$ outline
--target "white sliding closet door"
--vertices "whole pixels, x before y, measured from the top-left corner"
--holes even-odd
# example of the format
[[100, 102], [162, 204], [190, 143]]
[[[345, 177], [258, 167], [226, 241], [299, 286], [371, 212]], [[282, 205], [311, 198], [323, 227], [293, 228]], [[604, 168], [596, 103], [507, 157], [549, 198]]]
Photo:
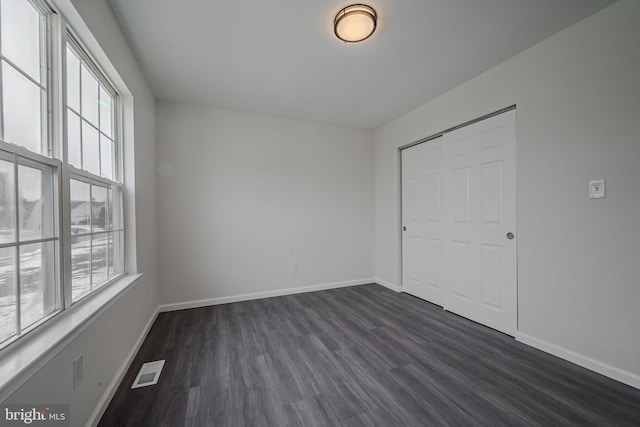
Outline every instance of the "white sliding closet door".
[[444, 229], [445, 309], [511, 335], [515, 335], [517, 324], [517, 289], [515, 228], [516, 224], [515, 147], [515, 111], [513, 110], [444, 134]]
[[442, 137], [402, 150], [402, 245], [403, 291], [442, 306], [448, 310], [513, 336], [517, 330], [516, 220], [516, 204], [515, 109], [447, 133]]
[[439, 305], [443, 305], [443, 235], [442, 176], [443, 168], [442, 137], [402, 150], [402, 208], [403, 226], [402, 239], [403, 261], [403, 291]]

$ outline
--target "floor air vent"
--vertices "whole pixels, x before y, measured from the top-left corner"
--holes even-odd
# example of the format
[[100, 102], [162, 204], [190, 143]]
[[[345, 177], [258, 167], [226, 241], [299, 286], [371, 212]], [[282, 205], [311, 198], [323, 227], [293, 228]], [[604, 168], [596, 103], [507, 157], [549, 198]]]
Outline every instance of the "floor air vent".
[[148, 362], [143, 364], [131, 388], [132, 389], [148, 386], [156, 384], [165, 362], [165, 360], [158, 360], [160, 361]]

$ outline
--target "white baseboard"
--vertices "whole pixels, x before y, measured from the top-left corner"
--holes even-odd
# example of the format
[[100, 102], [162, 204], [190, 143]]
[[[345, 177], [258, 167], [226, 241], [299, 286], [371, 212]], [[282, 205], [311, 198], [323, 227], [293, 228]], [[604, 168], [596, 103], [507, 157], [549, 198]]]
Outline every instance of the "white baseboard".
[[376, 283], [389, 289], [396, 292], [401, 292], [402, 290], [403, 289], [399, 286], [395, 285], [391, 283], [378, 278], [376, 278], [375, 281]]
[[553, 355], [618, 381], [633, 387], [640, 389], [640, 376], [630, 372], [619, 369], [559, 346], [523, 333], [517, 332], [515, 337], [517, 341], [521, 342], [535, 348]]
[[202, 307], [259, 299], [280, 296], [340, 288], [345, 287], [368, 284], [372, 283], [376, 283], [376, 279], [372, 278], [355, 280], [315, 285], [283, 289], [231, 296], [189, 301], [177, 303], [165, 304], [159, 306], [159, 311], [163, 312]]
[[106, 389], [104, 393], [98, 402], [86, 425], [94, 427], [97, 426], [113, 397], [144, 341], [159, 313], [159, 308], [156, 308], [135, 344], [121, 365], [116, 375]]

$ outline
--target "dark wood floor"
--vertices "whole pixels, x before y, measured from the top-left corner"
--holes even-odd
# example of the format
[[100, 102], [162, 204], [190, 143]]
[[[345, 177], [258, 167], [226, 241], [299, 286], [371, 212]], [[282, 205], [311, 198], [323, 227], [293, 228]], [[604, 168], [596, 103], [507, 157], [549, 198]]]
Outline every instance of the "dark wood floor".
[[[160, 314], [101, 421], [100, 426], [400, 426], [640, 426], [640, 391], [526, 346], [505, 335], [446, 312], [438, 307], [405, 294], [397, 294], [375, 284], [166, 313]], [[142, 363], [165, 358], [165, 366], [157, 385], [133, 390], [129, 389]]]

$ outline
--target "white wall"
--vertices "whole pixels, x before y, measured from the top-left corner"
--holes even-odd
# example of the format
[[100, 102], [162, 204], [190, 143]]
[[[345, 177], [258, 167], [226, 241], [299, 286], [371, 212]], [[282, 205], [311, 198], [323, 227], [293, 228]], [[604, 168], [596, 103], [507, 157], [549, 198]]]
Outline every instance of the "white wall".
[[[161, 299], [164, 304], [229, 297], [315, 285], [372, 278], [374, 270], [373, 231], [373, 133], [303, 121], [172, 103], [160, 102], [157, 107], [159, 219], [160, 235]], [[291, 263], [299, 263], [299, 273], [291, 273]]]
[[[397, 285], [401, 283], [400, 258], [400, 176], [398, 147], [507, 106], [517, 104], [518, 290], [519, 330], [523, 339], [566, 356], [574, 356], [586, 365], [592, 362], [610, 374], [617, 374], [640, 387], [640, 311], [636, 306], [640, 298], [640, 272], [638, 265], [640, 250], [640, 50], [640, 1], [621, 1], [541, 43], [376, 131], [375, 152], [376, 271], [379, 278]], [[607, 179], [607, 197], [603, 200], [588, 200], [587, 195], [588, 180]]]
[[[111, 63], [118, 71], [133, 96], [134, 115], [125, 117], [125, 131], [135, 138], [135, 164], [132, 151], [125, 152], [127, 181], [135, 184], [134, 189], [128, 189], [126, 199], [129, 203], [135, 190], [135, 207], [130, 203], [126, 211], [128, 233], [136, 236], [137, 245], [127, 245], [127, 267], [130, 272], [140, 272], [144, 274], [140, 283], [103, 313], [99, 318], [12, 395], [5, 403], [69, 403], [71, 407], [72, 426], [85, 424], [108, 386], [115, 377], [158, 306], [157, 241], [155, 159], [155, 101], [107, 3], [103, 0], [73, 0], [74, 11], [69, 0], [55, 0], [62, 12], [68, 17], [84, 43], [91, 47], [97, 43], [101, 46]], [[84, 355], [84, 380], [75, 391], [72, 386], [72, 361], [79, 353]], [[80, 19], [84, 21], [95, 37], [91, 38], [81, 24]], [[132, 102], [131, 96], [127, 95], [124, 102]], [[133, 135], [133, 121], [135, 121], [135, 132]], [[104, 59], [99, 54], [97, 60]]]

